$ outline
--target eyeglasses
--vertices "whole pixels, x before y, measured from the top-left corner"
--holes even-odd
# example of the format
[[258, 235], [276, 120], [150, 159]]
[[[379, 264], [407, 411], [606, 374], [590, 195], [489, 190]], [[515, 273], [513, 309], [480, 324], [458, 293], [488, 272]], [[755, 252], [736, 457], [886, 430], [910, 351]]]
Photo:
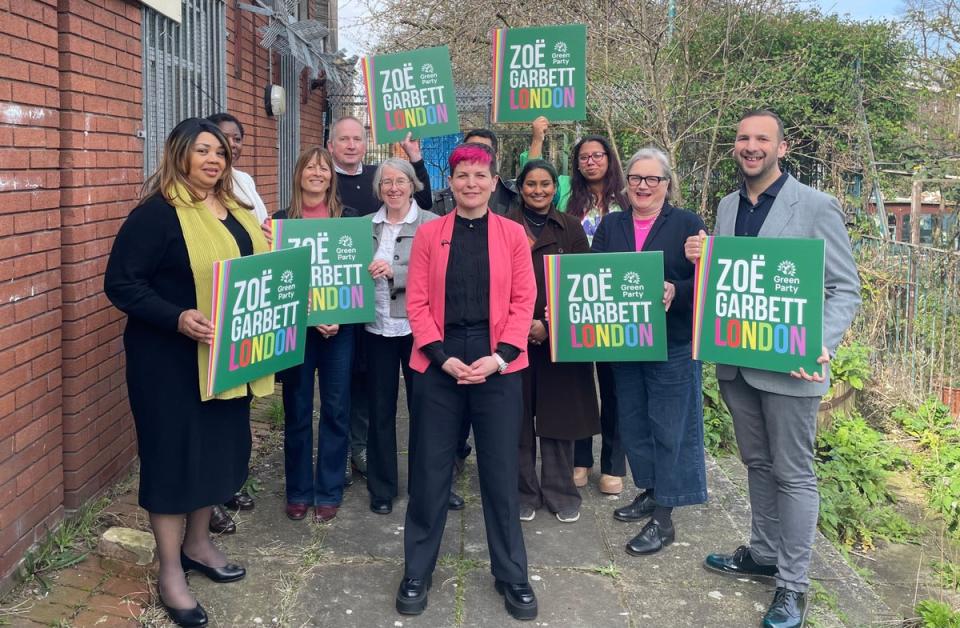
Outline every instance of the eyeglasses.
[[578, 161], [581, 163], [588, 163], [591, 159], [595, 162], [600, 162], [606, 157], [607, 153], [598, 151], [599, 152], [587, 153], [578, 155]]
[[390, 188], [394, 186], [401, 188], [407, 187], [411, 181], [408, 178], [402, 177], [397, 179], [385, 179], [381, 180], [380, 185], [381, 188]]
[[635, 187], [640, 185], [641, 182], [645, 182], [651, 188], [656, 187], [663, 181], [669, 180], [669, 177], [656, 176], [652, 175], [648, 176], [638, 175], [628, 175], [627, 177], [628, 184]]

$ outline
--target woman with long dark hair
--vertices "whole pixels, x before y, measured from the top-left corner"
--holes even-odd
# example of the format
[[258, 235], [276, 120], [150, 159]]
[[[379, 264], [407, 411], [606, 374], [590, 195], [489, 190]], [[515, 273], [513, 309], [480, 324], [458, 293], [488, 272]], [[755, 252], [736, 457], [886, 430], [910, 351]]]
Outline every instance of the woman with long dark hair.
[[[579, 219], [588, 238], [592, 239], [602, 219], [611, 212], [621, 211], [630, 206], [624, 194], [625, 186], [620, 163], [616, 153], [607, 139], [598, 135], [587, 135], [575, 144], [571, 152], [571, 193], [566, 212]], [[599, 491], [609, 494], [619, 494], [623, 487], [623, 478], [626, 474], [626, 460], [619, 434], [613, 376], [608, 364], [599, 361], [596, 365], [597, 380], [599, 385], [601, 409], [601, 442]], [[574, 482], [578, 487], [586, 486], [589, 474], [594, 462], [592, 437], [576, 441], [574, 457]]]
[[243, 579], [246, 570], [229, 562], [211, 540], [208, 529], [212, 505], [226, 502], [246, 481], [251, 448], [250, 395], [265, 396], [273, 392], [273, 375], [209, 397], [206, 393], [207, 363], [214, 330], [210, 320], [213, 262], [269, 250], [254, 213], [239, 204], [233, 195], [230, 146], [215, 123], [192, 117], [179, 123], [167, 138], [159, 168], [145, 183], [141, 201], [119, 229], [105, 271], [104, 290], [113, 304], [128, 315], [124, 339], [129, 400], [136, 427], [140, 469], [139, 504], [148, 512], [159, 555], [158, 596], [173, 622], [181, 626], [206, 626], [207, 614], [188, 589], [184, 571], [194, 570], [219, 583]]
[[[283, 401], [285, 418], [284, 445], [286, 489], [286, 515], [293, 520], [304, 520], [310, 507], [314, 507], [314, 520], [319, 523], [329, 521], [335, 517], [342, 499], [345, 481], [344, 464], [349, 443], [350, 397], [350, 376], [353, 353], [354, 325], [329, 324], [307, 328], [304, 363], [278, 374], [283, 386]], [[337, 193], [336, 172], [331, 154], [321, 147], [312, 147], [302, 152], [295, 165], [290, 207], [275, 214], [274, 219], [339, 218], [345, 213]], [[315, 382], [319, 389], [321, 408], [316, 465], [313, 461], [313, 407]]]
[[[554, 204], [558, 180], [557, 170], [544, 160], [532, 160], [525, 164], [517, 179], [520, 199], [506, 216], [524, 227], [530, 247], [537, 286], [537, 298], [527, 344], [530, 366], [523, 371], [524, 413], [520, 445], [520, 519], [533, 520], [538, 508], [544, 504], [563, 524], [578, 521], [581, 497], [573, 479], [574, 440], [591, 436], [599, 431], [598, 404], [591, 363], [557, 363], [551, 361], [546, 326], [546, 289], [543, 259], [545, 255], [584, 253], [589, 252], [589, 245], [579, 220], [574, 216], [559, 212]], [[538, 438], [541, 463], [540, 477], [536, 476]]]

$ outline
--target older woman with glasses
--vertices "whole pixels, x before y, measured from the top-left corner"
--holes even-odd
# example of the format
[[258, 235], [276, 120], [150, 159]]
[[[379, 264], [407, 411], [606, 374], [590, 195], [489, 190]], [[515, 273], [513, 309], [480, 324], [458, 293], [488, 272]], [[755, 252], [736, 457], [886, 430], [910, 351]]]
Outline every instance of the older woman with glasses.
[[423, 188], [409, 161], [391, 157], [380, 164], [373, 178], [374, 193], [383, 204], [372, 217], [375, 257], [368, 269], [375, 282], [376, 319], [365, 326], [367, 354], [369, 423], [367, 446], [367, 481], [371, 512], [390, 515], [398, 490], [396, 427], [397, 398], [399, 390], [398, 372], [403, 371], [408, 415], [412, 400], [412, 371], [409, 366], [413, 343], [412, 331], [407, 316], [406, 296], [407, 274], [413, 240], [419, 226], [437, 218], [435, 214], [419, 208], [413, 194]]
[[631, 504], [613, 511], [619, 521], [636, 522], [649, 518], [640, 532], [625, 547], [630, 555], [652, 554], [675, 541], [672, 507], [704, 503], [707, 498], [703, 441], [703, 428], [700, 363], [692, 359], [691, 340], [694, 265], [685, 258], [684, 245], [687, 239], [704, 229], [704, 222], [693, 212], [673, 207], [668, 201], [673, 184], [669, 161], [661, 149], [645, 148], [634, 154], [626, 167], [630, 212], [611, 213], [604, 218], [593, 239], [592, 251], [600, 252], [663, 251], [664, 264], [664, 304], [667, 310], [667, 360], [660, 362], [628, 362], [612, 363], [616, 393], [620, 434], [636, 487], [643, 491]]

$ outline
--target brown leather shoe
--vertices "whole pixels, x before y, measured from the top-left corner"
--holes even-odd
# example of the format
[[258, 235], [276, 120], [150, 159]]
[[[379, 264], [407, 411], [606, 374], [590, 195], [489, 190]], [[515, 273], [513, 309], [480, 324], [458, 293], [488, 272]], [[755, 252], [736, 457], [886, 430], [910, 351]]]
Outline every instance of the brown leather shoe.
[[602, 474], [598, 486], [600, 492], [606, 494], [617, 495], [621, 493], [623, 489], [623, 480], [621, 477]]
[[336, 517], [338, 510], [338, 506], [323, 505], [319, 505], [315, 507], [314, 521], [317, 523], [324, 523], [329, 521]]
[[236, 532], [236, 524], [220, 505], [213, 505], [209, 525], [209, 531], [214, 534], [232, 534]]
[[576, 487], [581, 488], [587, 485], [590, 468], [588, 467], [575, 467], [573, 474], [573, 481]]
[[287, 517], [296, 521], [303, 520], [306, 516], [310, 505], [301, 503], [287, 503], [285, 510]]

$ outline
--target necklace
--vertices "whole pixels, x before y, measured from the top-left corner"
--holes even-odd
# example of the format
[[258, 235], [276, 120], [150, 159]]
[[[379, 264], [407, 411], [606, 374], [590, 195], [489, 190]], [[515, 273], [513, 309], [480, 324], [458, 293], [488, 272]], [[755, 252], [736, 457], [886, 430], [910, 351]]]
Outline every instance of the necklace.
[[523, 215], [525, 220], [530, 224], [535, 227], [541, 227], [545, 225], [547, 218], [546, 220], [546, 216], [542, 222], [537, 222], [532, 219], [525, 213]]

